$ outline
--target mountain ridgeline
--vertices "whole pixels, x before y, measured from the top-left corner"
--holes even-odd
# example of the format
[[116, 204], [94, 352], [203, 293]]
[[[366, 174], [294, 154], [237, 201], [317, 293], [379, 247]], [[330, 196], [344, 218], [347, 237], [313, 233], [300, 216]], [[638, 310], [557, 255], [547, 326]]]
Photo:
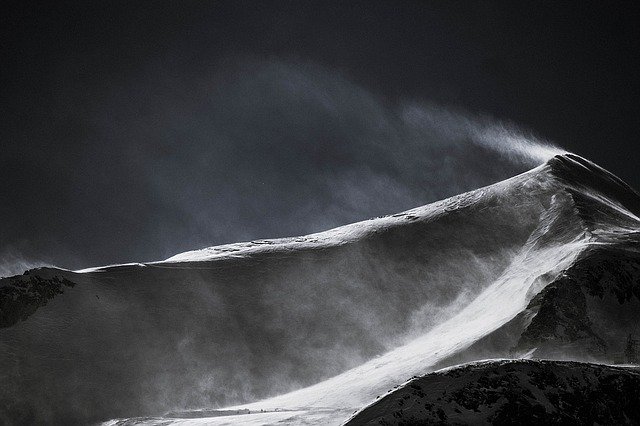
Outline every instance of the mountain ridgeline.
[[341, 424], [353, 413], [408, 378], [467, 361], [498, 357], [511, 358], [527, 357], [607, 363], [634, 362], [640, 317], [640, 196], [618, 178], [589, 161], [566, 153], [526, 173], [486, 187], [405, 212], [302, 237], [232, 244], [184, 253], [160, 262], [120, 265], [78, 271], [44, 268], [0, 280], [0, 361], [3, 367], [0, 395], [0, 419], [9, 424], [53, 422], [71, 424], [148, 415], [148, 423], [174, 421], [161, 414], [183, 410], [229, 407], [255, 412], [291, 411], [291, 424], [320, 419], [322, 423]]

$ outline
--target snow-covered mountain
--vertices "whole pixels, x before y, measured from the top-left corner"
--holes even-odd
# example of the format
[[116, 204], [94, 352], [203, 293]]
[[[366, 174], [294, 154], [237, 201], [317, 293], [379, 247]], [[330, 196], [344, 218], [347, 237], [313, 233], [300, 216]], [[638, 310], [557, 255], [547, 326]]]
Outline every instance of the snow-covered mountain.
[[493, 357], [541, 356], [550, 358], [613, 362], [632, 355], [626, 349], [636, 332], [640, 271], [638, 248], [640, 196], [616, 177], [580, 157], [567, 153], [514, 178], [412, 210], [303, 237], [240, 243], [184, 253], [161, 262], [109, 266], [72, 272], [51, 268], [38, 269], [0, 282], [0, 360], [3, 366], [0, 394], [0, 415], [9, 422], [84, 422], [173, 412], [170, 416], [144, 418], [147, 423], [172, 422], [263, 424], [284, 420], [290, 423], [341, 424], [354, 412], [409, 378], [464, 361]]

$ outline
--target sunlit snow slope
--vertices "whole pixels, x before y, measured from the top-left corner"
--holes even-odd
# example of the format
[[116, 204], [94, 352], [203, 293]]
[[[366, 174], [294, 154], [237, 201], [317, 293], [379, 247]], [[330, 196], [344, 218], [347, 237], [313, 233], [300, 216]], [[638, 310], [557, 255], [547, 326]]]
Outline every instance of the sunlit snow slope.
[[171, 411], [232, 406], [224, 413], [196, 412], [145, 418], [148, 423], [168, 421], [207, 424], [294, 422], [301, 423], [338, 424], [391, 387], [479, 349], [478, 344], [519, 318], [545, 286], [554, 282], [595, 247], [634, 244], [640, 206], [639, 196], [615, 177], [579, 157], [564, 154], [531, 171], [496, 184], [400, 214], [359, 223], [304, 237], [235, 244], [180, 254], [162, 262], [105, 267], [73, 272], [50, 269], [33, 270], [27, 275], [2, 280], [2, 321], [0, 331], [0, 361], [5, 367], [0, 399], [6, 418], [17, 421], [83, 422], [119, 417], [159, 415]]

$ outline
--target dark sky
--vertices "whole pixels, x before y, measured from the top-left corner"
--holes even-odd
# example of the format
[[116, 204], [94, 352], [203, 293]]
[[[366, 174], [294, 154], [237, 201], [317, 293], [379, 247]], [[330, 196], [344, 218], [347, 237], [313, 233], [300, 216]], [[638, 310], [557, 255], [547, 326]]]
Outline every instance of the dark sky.
[[499, 180], [535, 165], [535, 160], [513, 156], [509, 145], [532, 135], [589, 158], [640, 188], [637, 160], [640, 32], [634, 2], [546, 2], [543, 8], [536, 2], [307, 2], [223, 1], [126, 2], [94, 1], [37, 5], [22, 1], [5, 3], [0, 19], [2, 45], [0, 97], [0, 275], [43, 262], [71, 268], [135, 260], [158, 260], [185, 250], [234, 241], [303, 234], [378, 215], [392, 213]]

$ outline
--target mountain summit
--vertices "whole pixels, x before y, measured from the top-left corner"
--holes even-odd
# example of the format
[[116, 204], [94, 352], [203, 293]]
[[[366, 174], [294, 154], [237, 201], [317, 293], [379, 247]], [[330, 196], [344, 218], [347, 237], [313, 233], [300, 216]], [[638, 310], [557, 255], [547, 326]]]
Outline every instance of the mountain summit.
[[411, 377], [466, 361], [498, 357], [538, 357], [607, 363], [626, 362], [633, 355], [628, 342], [635, 340], [640, 299], [640, 256], [638, 252], [640, 196], [614, 175], [575, 154], [563, 154], [530, 171], [498, 183], [411, 210], [302, 237], [231, 244], [183, 253], [159, 262], [109, 266], [72, 272], [48, 267], [29, 271], [23, 275], [0, 280], [0, 361], [4, 367], [0, 416], [10, 422], [84, 423], [119, 417], [146, 416], [172, 412], [170, 417], [147, 418], [145, 422], [169, 422], [181, 417], [212, 416], [210, 423], [254, 420], [259, 423], [278, 421], [340, 424], [355, 411]]

